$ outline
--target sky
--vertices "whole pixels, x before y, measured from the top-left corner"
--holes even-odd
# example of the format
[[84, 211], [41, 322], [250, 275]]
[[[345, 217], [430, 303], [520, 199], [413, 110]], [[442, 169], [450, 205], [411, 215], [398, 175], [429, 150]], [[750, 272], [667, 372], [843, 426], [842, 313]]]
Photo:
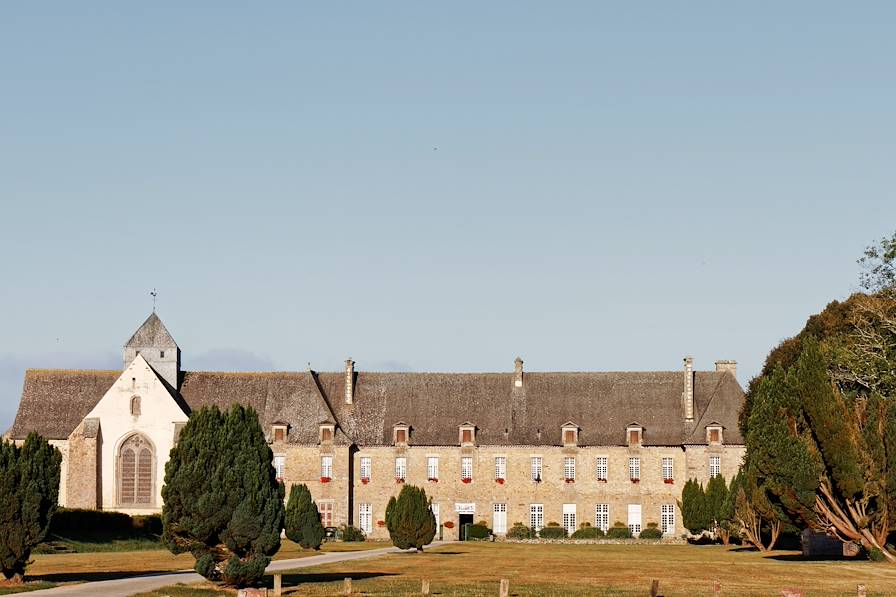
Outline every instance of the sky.
[[866, 246], [896, 230], [896, 4], [889, 2], [614, 3], [226, 2], [37, 2], [0, 3], [0, 431], [12, 424], [26, 367], [121, 368], [121, 346], [152, 310], [151, 289], [158, 289], [157, 310], [183, 351], [185, 369], [339, 371], [350, 356], [362, 371], [510, 371], [518, 354], [529, 371], [677, 370], [690, 354], [698, 370], [712, 369], [716, 359], [736, 359], [742, 384], [756, 374], [771, 347], [800, 330], [809, 315], [858, 289], [858, 259]]

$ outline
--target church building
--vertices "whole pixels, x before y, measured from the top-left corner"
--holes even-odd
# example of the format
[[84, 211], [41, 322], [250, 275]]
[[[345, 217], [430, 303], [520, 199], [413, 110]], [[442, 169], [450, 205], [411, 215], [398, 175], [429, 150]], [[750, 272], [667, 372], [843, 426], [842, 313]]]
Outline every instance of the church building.
[[389, 373], [360, 371], [349, 358], [340, 372], [313, 371], [245, 373], [182, 371], [180, 347], [154, 312], [124, 345], [122, 371], [66, 370], [27, 370], [16, 420], [5, 437], [22, 441], [32, 430], [49, 439], [63, 453], [60, 502], [64, 507], [115, 510], [133, 514], [159, 512], [166, 459], [193, 410], [214, 404], [223, 410], [238, 402], [257, 411], [272, 451], [272, 464], [287, 488], [294, 483], [306, 483], [318, 505], [325, 526], [354, 525], [373, 538], [389, 538], [384, 524], [386, 503], [406, 482], [425, 488], [445, 539], [456, 538], [466, 522], [484, 521], [500, 536], [517, 521], [538, 529], [554, 521], [572, 532], [586, 522], [604, 529], [620, 521], [635, 533], [655, 522], [667, 536], [684, 534], [677, 503], [685, 481], [694, 477], [704, 483], [717, 474], [729, 479], [738, 471], [745, 449], [736, 421], [745, 396], [736, 378], [736, 361], [718, 360], [713, 371], [695, 371], [692, 357], [686, 357], [678, 371], [624, 372], [526, 372], [519, 357], [505, 373]]

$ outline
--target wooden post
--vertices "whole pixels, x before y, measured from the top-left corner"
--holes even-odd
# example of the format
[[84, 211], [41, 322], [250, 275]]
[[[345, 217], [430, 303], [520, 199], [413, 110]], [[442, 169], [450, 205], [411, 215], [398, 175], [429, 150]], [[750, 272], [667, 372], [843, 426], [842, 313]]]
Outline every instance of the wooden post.
[[861, 584], [857, 586], [857, 597], [866, 597], [866, 586], [863, 584]]
[[352, 581], [351, 577], [345, 577], [344, 580], [344, 595], [352, 595], [353, 590], [352, 589]]
[[781, 597], [804, 597], [804, 593], [802, 589], [794, 588], [785, 588], [787, 589], [782, 589], [781, 593]]
[[423, 579], [422, 582], [421, 591], [421, 595], [428, 596], [431, 594], [430, 591], [430, 581], [427, 579]]
[[274, 597], [280, 597], [282, 594], [282, 574], [273, 574], [273, 591]]
[[509, 579], [501, 579], [500, 584], [499, 597], [509, 597]]
[[721, 597], [721, 586], [720, 581], [715, 581], [713, 587], [713, 597]]
[[657, 579], [653, 579], [651, 583], [650, 593], [650, 597], [657, 597], [659, 592], [659, 582]]

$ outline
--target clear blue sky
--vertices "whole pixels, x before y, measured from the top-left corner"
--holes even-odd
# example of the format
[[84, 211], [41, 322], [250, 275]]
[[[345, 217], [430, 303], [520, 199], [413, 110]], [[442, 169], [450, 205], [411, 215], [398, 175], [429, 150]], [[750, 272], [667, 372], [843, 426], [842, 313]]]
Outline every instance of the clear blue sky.
[[0, 5], [0, 314], [0, 428], [6, 428], [15, 412], [25, 367], [120, 367], [120, 347], [152, 309], [148, 290], [159, 288], [159, 313], [181, 346], [187, 368], [337, 370], [350, 355], [362, 370], [509, 371], [519, 353], [530, 370], [676, 370], [687, 353], [705, 370], [718, 358], [738, 359], [742, 383], [755, 373], [771, 346], [800, 329], [808, 315], [856, 289], [860, 251], [896, 228], [896, 5], [890, 2], [614, 3], [232, 3], [8, 2]]

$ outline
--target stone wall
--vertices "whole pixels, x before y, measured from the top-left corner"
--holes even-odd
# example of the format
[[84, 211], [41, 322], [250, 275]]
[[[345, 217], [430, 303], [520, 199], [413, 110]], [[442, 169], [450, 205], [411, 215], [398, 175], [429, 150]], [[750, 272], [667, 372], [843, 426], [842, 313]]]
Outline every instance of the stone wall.
[[66, 455], [64, 455], [65, 473], [61, 478], [60, 496], [59, 505], [69, 508], [97, 509], [101, 507], [101, 491], [102, 484], [100, 459], [102, 439], [102, 435], [96, 421], [85, 420], [81, 422], [68, 438]]

